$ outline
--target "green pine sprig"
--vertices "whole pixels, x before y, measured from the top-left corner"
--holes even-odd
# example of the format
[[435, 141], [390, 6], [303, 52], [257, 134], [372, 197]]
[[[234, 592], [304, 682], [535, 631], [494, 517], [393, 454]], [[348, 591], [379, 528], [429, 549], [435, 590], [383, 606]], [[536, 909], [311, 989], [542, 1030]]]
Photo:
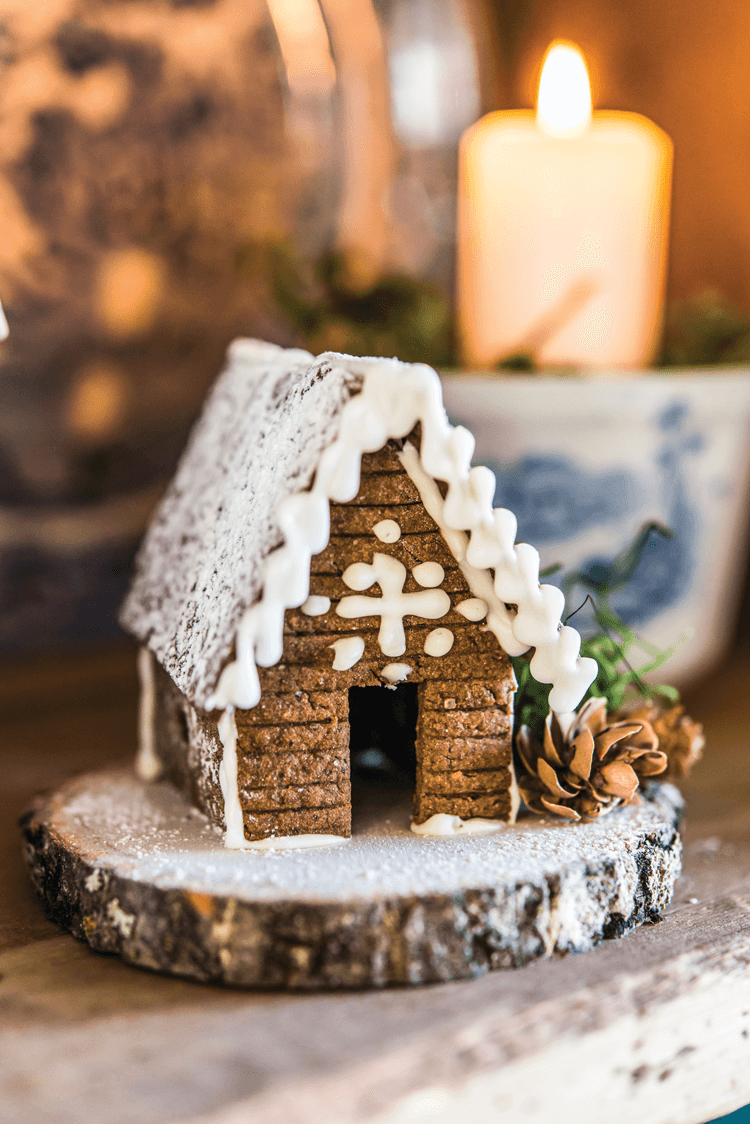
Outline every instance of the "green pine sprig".
[[[683, 636], [667, 649], [659, 649], [639, 636], [623, 622], [609, 604], [610, 596], [624, 588], [632, 578], [653, 534], [672, 538], [673, 532], [655, 521], [644, 525], [630, 544], [606, 567], [601, 567], [594, 576], [574, 571], [564, 577], [560, 585], [568, 597], [575, 587], [586, 589], [585, 601], [566, 618], [566, 623], [589, 603], [599, 630], [581, 643], [581, 655], [595, 658], [599, 671], [584, 698], [604, 697], [609, 711], [618, 710], [628, 699], [637, 695], [646, 698], [662, 697], [673, 703], [679, 701], [679, 691], [667, 684], [646, 684], [645, 677], [663, 665], [685, 640]], [[550, 685], [538, 683], [531, 674], [529, 658], [524, 656], [513, 659], [513, 664], [518, 686], [515, 705], [515, 730], [525, 725], [540, 739], [549, 710]], [[559, 570], [560, 566], [552, 566], [539, 576], [546, 576]]]

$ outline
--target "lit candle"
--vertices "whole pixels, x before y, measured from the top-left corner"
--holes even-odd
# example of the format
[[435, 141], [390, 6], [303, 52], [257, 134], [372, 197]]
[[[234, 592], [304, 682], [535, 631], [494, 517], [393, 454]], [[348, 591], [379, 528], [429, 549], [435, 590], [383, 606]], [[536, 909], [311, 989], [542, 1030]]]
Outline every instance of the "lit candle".
[[582, 54], [570, 44], [556, 43], [548, 51], [541, 74], [537, 111], [503, 111], [486, 116], [463, 134], [460, 156], [458, 231], [458, 308], [464, 363], [484, 367], [513, 354], [530, 352], [539, 363], [642, 366], [652, 359], [659, 335], [664, 284], [672, 160], [672, 142], [654, 123], [636, 113], [592, 112], [588, 76]]

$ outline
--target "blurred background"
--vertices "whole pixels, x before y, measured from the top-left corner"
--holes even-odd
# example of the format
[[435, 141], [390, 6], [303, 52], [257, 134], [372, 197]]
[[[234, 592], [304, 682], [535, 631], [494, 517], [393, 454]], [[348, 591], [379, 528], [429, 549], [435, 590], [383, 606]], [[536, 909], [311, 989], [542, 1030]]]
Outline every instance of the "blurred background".
[[[127, 644], [115, 621], [137, 545], [230, 340], [242, 334], [288, 344], [457, 366], [454, 308], [458, 144], [463, 131], [490, 110], [534, 106], [541, 61], [552, 39], [570, 39], [582, 48], [591, 73], [594, 107], [643, 113], [673, 138], [675, 154], [665, 333], [659, 361], [674, 365], [750, 364], [750, 22], [743, 0], [469, 0], [0, 0], [0, 294], [11, 332], [0, 351], [0, 709], [7, 716], [0, 748], [12, 809], [0, 824], [0, 852], [17, 853], [16, 818], [35, 789], [105, 760], [133, 757], [137, 689], [131, 652], [98, 653]], [[519, 512], [521, 534], [542, 547], [544, 559], [615, 579], [627, 542], [644, 520], [660, 519], [675, 536], [650, 539], [629, 591], [614, 607], [639, 630], [654, 610], [665, 611], [658, 647], [667, 647], [691, 624], [687, 590], [722, 627], [685, 674], [686, 682], [707, 671], [750, 624], [745, 573], [749, 403], [706, 379], [692, 395], [675, 383], [632, 411], [628, 387], [620, 395], [627, 424], [613, 439], [585, 387], [567, 395], [573, 414], [556, 413], [557, 399], [506, 372], [495, 393], [451, 390], [451, 414], [477, 431], [483, 456], [498, 472], [498, 500]], [[717, 689], [709, 683], [694, 704], [696, 717], [712, 716], [711, 736], [733, 752], [744, 745], [747, 662], [735, 661]], [[10, 946], [52, 934], [15, 859], [1, 876], [4, 903], [0, 937]], [[689, 806], [717, 814], [744, 793], [733, 756], [727, 766], [698, 771]], [[547, 403], [543, 427], [532, 409], [529, 426], [546, 444], [525, 446], [516, 423], [535, 395]], [[721, 558], [696, 545], [722, 538]], [[716, 580], [709, 604], [701, 592], [709, 574]], [[562, 430], [581, 456], [555, 444]], [[625, 450], [635, 448], [637, 464], [625, 464]]]
[[590, 67], [595, 106], [642, 112], [675, 141], [675, 168], [668, 285], [670, 308], [697, 297], [704, 320], [696, 358], [713, 362], [728, 339], [742, 360], [750, 308], [750, 67], [750, 23], [737, 0], [621, 4], [611, 0], [71, 0], [0, 0], [0, 295], [11, 328], [0, 348], [0, 657], [4, 662], [35, 653], [102, 647], [119, 637], [115, 615], [146, 520], [172, 471], [203, 396], [232, 337], [251, 334], [282, 343], [455, 364], [454, 293], [457, 153], [460, 134], [488, 110], [533, 106], [542, 57], [551, 40], [563, 37], [579, 43]]

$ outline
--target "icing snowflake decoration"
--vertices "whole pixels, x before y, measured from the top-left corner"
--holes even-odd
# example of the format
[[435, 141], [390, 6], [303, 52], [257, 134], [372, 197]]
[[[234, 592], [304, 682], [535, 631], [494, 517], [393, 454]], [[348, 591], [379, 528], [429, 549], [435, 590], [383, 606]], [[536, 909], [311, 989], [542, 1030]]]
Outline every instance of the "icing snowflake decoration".
[[[423, 589], [416, 593], [404, 593], [407, 570], [399, 560], [381, 553], [374, 553], [372, 564], [354, 563], [342, 574], [342, 580], [350, 588], [361, 592], [378, 583], [382, 597], [344, 597], [336, 608], [337, 614], [346, 619], [375, 616], [382, 618], [378, 642], [383, 655], [400, 656], [407, 650], [403, 619], [407, 615], [432, 620], [442, 617], [451, 610], [449, 594], [435, 588], [442, 584], [446, 573], [440, 563], [428, 561], [418, 564], [412, 569], [412, 576]], [[360, 637], [348, 637], [329, 646], [335, 651], [333, 670], [347, 670], [359, 661], [364, 651], [364, 640]], [[425, 639], [424, 650], [426, 655], [437, 658], [448, 654], [456, 638], [450, 629], [443, 627], [432, 630]], [[375, 525], [373, 532], [380, 541], [398, 541], [401, 532], [397, 522], [386, 520]], [[412, 669], [408, 664], [392, 663], [381, 669], [380, 676], [391, 684], [405, 679]], [[487, 608], [483, 601], [473, 600], [482, 607], [477, 620], [486, 614]], [[309, 597], [302, 610], [314, 599]]]
[[451, 610], [449, 594], [442, 590], [432, 589], [411, 593], [404, 593], [403, 588], [407, 574], [406, 568], [398, 559], [376, 552], [372, 564], [356, 563], [348, 567], [343, 576], [344, 583], [352, 590], [366, 590], [377, 582], [383, 594], [380, 598], [369, 596], [348, 596], [341, 599], [336, 611], [344, 619], [378, 616], [381, 620], [378, 641], [383, 654], [391, 657], [403, 655], [407, 647], [403, 623], [404, 616], [409, 615], [436, 620]]

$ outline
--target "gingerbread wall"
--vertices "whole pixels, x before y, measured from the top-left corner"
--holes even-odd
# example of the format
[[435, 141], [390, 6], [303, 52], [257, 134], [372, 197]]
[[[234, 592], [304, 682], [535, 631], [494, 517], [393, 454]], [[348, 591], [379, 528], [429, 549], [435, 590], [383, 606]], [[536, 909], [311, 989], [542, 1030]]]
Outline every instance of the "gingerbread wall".
[[[309, 833], [348, 835], [351, 830], [351, 808], [348, 688], [355, 686], [386, 686], [381, 671], [395, 661], [412, 667], [406, 682], [419, 684], [419, 715], [417, 727], [417, 771], [414, 814], [418, 823], [441, 811], [461, 816], [509, 819], [511, 815], [511, 740], [514, 681], [511, 665], [493, 636], [455, 610], [456, 605], [474, 596], [399, 460], [392, 442], [382, 451], [363, 457], [361, 490], [351, 503], [331, 505], [331, 541], [311, 562], [310, 594], [330, 599], [329, 611], [315, 617], [299, 609], [286, 611], [283, 662], [260, 671], [262, 698], [252, 711], [237, 711], [239, 788], [246, 838]], [[376, 552], [398, 559], [406, 567], [405, 594], [422, 590], [411, 571], [423, 562], [438, 562], [445, 572], [440, 586], [450, 597], [451, 610], [438, 620], [405, 617], [406, 652], [398, 656], [385, 656], [378, 643], [379, 617], [344, 619], [335, 612], [341, 598], [352, 594], [341, 575], [354, 562], [371, 563]], [[217, 822], [223, 822], [218, 776], [219, 747], [212, 718], [199, 716], [189, 706], [186, 720], [174, 720], [175, 691], [162, 682], [160, 707], [172, 710], [172, 718], [160, 720], [162, 757], [168, 755], [170, 776]], [[357, 635], [364, 641], [364, 654], [350, 670], [333, 670], [335, 641]], [[449, 652], [441, 657], [424, 654], [426, 637], [436, 628], [449, 629], [455, 638]], [[385, 518], [397, 522], [402, 533], [397, 542], [380, 542], [372, 529]], [[366, 594], [378, 598], [382, 591], [375, 585]], [[206, 748], [213, 727], [215, 750]]]

